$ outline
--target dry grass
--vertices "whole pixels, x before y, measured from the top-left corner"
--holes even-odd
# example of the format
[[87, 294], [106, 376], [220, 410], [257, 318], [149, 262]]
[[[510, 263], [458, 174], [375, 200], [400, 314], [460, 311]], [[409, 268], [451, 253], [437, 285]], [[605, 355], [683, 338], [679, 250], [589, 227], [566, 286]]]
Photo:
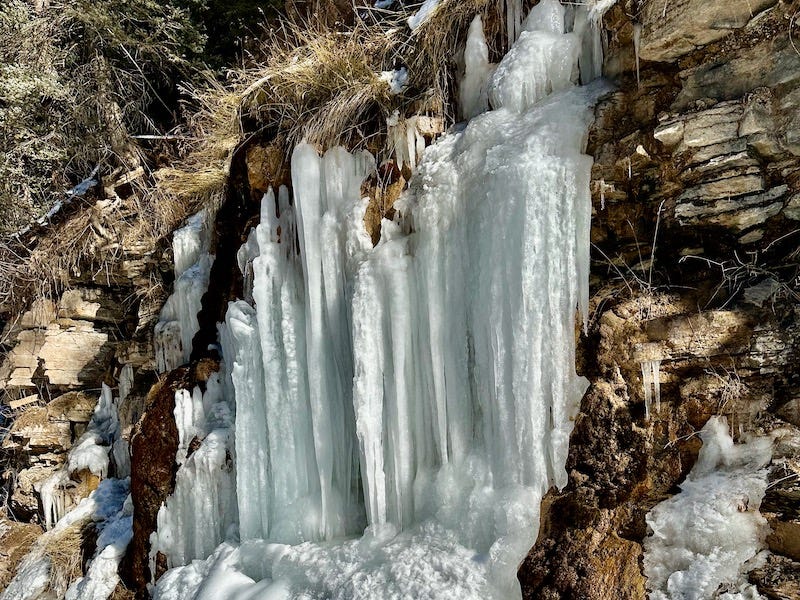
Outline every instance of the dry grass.
[[392, 50], [403, 41], [397, 28], [384, 29], [367, 26], [362, 20], [346, 31], [336, 31], [323, 24], [284, 21], [278, 29], [270, 30], [264, 43], [264, 58], [261, 64], [236, 74], [237, 88], [241, 90], [240, 118], [254, 121], [275, 133], [281, 133], [290, 146], [304, 139], [320, 145], [331, 145], [364, 136], [367, 132], [360, 127], [372, 118], [381, 118], [381, 108], [390, 103], [389, 85], [380, 79], [380, 72], [391, 68]]
[[[233, 152], [253, 139], [265, 139], [288, 150], [303, 140], [323, 149], [336, 145], [382, 151], [387, 130], [386, 118], [397, 109], [401, 115], [424, 114], [442, 118], [448, 124], [455, 122], [455, 88], [459, 55], [470, 22], [476, 14], [483, 14], [490, 45], [503, 38], [500, 32], [504, 30], [502, 3], [492, 0], [442, 0], [436, 12], [415, 30], [410, 30], [405, 21], [414, 11], [384, 11], [361, 7], [351, 26], [330, 26], [322, 19], [285, 18], [266, 32], [259, 49], [252, 52], [247, 67], [231, 70], [225, 86], [215, 82], [193, 94], [199, 107], [190, 131], [197, 145], [190, 149], [185, 160], [165, 174], [164, 186], [173, 193], [203, 196], [224, 186]], [[380, 73], [402, 66], [408, 69], [408, 87], [400, 94], [394, 96]]]
[[79, 521], [65, 528], [46, 533], [40, 539], [39, 544], [41, 552], [50, 560], [50, 589], [60, 595], [64, 594], [72, 582], [83, 575], [83, 553], [87, 537], [93, 534], [94, 526], [92, 520], [87, 518]]
[[[209, 75], [202, 86], [185, 90], [191, 115], [187, 126], [174, 136], [176, 158], [170, 167], [147, 173], [133, 187], [132, 195], [121, 202], [108, 202], [101, 207], [87, 205], [27, 244], [0, 243], [0, 310], [26, 306], [37, 297], [56, 297], [72, 280], [89, 278], [101, 283], [113, 282], [115, 270], [134, 248], [137, 255], [157, 247], [198, 205], [214, 205], [223, 199], [233, 157], [253, 140], [268, 141], [286, 152], [303, 139], [323, 149], [339, 144], [385, 154], [386, 118], [397, 110], [402, 117], [420, 113], [443, 118], [446, 126], [454, 121], [458, 58], [471, 19], [482, 13], [490, 45], [503, 44], [503, 6], [496, 0], [442, 0], [436, 12], [413, 32], [405, 23], [412, 11], [382, 11], [362, 7], [351, 25], [326, 26], [324, 18], [287, 18], [268, 31], [244, 67], [230, 71], [224, 84]], [[393, 95], [380, 73], [401, 66], [408, 69], [408, 86], [401, 94]]]
[[[157, 248], [165, 239], [196, 207], [196, 200], [167, 193], [154, 185], [152, 175], [134, 184], [132, 193], [125, 199], [108, 199], [85, 204], [61, 221], [46, 228], [38, 235], [32, 234], [20, 239], [9, 239], [0, 242], [0, 311], [15, 311], [29, 306], [37, 298], [55, 298], [73, 281], [93, 281], [103, 285], [110, 285], [124, 279], [125, 271], [121, 268], [125, 260], [143, 256]], [[148, 285], [137, 291], [141, 294], [151, 293]], [[160, 285], [158, 280], [153, 280], [152, 286]]]
[[27, 568], [40, 564], [43, 560], [47, 562], [50, 580], [47, 590], [47, 597], [54, 597], [63, 598], [70, 584], [83, 575], [84, 550], [94, 543], [95, 528], [91, 518], [85, 518], [77, 521], [66, 527], [56, 529], [43, 533], [35, 542], [19, 566], [17, 577], [23, 576]]

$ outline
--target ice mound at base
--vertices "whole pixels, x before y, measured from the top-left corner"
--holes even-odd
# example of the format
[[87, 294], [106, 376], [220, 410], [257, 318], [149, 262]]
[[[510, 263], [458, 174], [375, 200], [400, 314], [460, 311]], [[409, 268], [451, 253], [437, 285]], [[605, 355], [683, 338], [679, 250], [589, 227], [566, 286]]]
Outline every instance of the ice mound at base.
[[[744, 444], [735, 445], [728, 432], [728, 425], [725, 417], [712, 417], [701, 431], [703, 445], [697, 462], [688, 477], [680, 486], [681, 492], [654, 507], [645, 518], [652, 533], [645, 541], [644, 568], [651, 600], [699, 600], [717, 597], [732, 600], [760, 598], [754, 587], [748, 584], [744, 573], [757, 566], [759, 552], [765, 547], [764, 541], [770, 527], [758, 511], [767, 486], [767, 471], [763, 468], [771, 458], [771, 439], [758, 437]], [[714, 596], [721, 585], [724, 590], [720, 596]]]
[[[583, 154], [592, 108], [604, 86], [575, 87], [564, 73], [578, 73], [575, 40], [558, 1], [544, 0], [542, 27], [526, 20], [527, 37], [543, 39], [554, 56], [569, 57], [568, 69], [561, 61], [530, 61], [523, 51], [503, 63], [503, 73], [516, 78], [540, 69], [537, 80], [552, 82], [503, 106], [480, 115], [427, 148], [405, 195], [395, 205], [396, 219], [382, 221], [381, 239], [374, 248], [363, 226], [367, 200], [361, 197], [361, 183], [376, 169], [373, 156], [334, 148], [320, 156], [312, 146], [300, 144], [292, 155], [293, 199], [285, 188], [264, 196], [260, 221], [237, 256], [245, 281], [244, 299], [231, 303], [219, 336], [225, 365], [224, 388], [235, 397], [235, 441], [238, 535], [225, 540], [209, 558], [171, 569], [158, 580], [155, 599], [404, 598], [505, 600], [521, 596], [515, 570], [537, 537], [540, 498], [552, 486], [565, 486], [568, 440], [587, 381], [575, 374], [576, 313], [588, 314], [588, 290], [591, 158]], [[193, 530], [191, 507], [173, 501], [177, 522]]]

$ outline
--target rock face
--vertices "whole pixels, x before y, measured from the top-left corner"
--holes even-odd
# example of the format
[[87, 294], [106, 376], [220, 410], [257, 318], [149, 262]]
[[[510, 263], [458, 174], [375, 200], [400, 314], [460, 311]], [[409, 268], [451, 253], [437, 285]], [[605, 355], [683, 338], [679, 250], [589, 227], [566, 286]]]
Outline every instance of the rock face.
[[[604, 70], [618, 88], [601, 101], [586, 151], [594, 156], [590, 328], [579, 344], [579, 371], [591, 380], [571, 440], [568, 486], [545, 497], [539, 539], [518, 572], [525, 599], [643, 600], [647, 593], [641, 565], [646, 512], [671, 494], [693, 465], [701, 444], [694, 435], [712, 415], [725, 414], [735, 429], [771, 434], [777, 442], [768, 491], [761, 508], [773, 531], [767, 540], [772, 555], [749, 576], [767, 598], [800, 598], [800, 467], [800, 289], [797, 264], [800, 212], [800, 58], [789, 37], [799, 3], [782, 0], [621, 0], [605, 15], [607, 49]], [[122, 435], [131, 441], [134, 536], [121, 569], [125, 583], [143, 599], [150, 579], [149, 542], [159, 508], [175, 485], [177, 433], [173, 415], [175, 390], [204, 380], [211, 366], [216, 327], [228, 300], [242, 294], [235, 254], [258, 211], [258, 200], [270, 186], [290, 183], [285, 156], [269, 143], [244, 148], [231, 167], [230, 190], [216, 221], [217, 256], [210, 289], [204, 300], [192, 366], [175, 369], [156, 384], [151, 333], [165, 295], [151, 280], [169, 285], [169, 250], [130, 246], [102, 277], [89, 269], [71, 275], [71, 288], [52, 300], [37, 300], [28, 311], [6, 323], [0, 338], [0, 389], [11, 425], [2, 445], [10, 517], [31, 521], [25, 524], [0, 519], [0, 588], [9, 580], [26, 549], [41, 529], [40, 483], [59, 469], [91, 416], [101, 382], [117, 387]], [[411, 174], [407, 167], [387, 160], [361, 190], [369, 202], [364, 225], [375, 244]], [[645, 369], [658, 378], [660, 399], [646, 408]], [[438, 136], [444, 123], [425, 121], [423, 135]]]
[[[774, 557], [750, 578], [769, 599], [797, 597], [797, 495], [794, 472], [799, 450], [795, 437], [800, 375], [800, 313], [795, 231], [800, 171], [795, 134], [800, 105], [800, 57], [789, 44], [789, 20], [798, 7], [773, 0], [734, 2], [683, 0], [679, 2], [618, 3], [605, 17], [610, 41], [604, 70], [617, 79], [618, 89], [600, 103], [588, 147], [593, 156], [592, 315], [589, 334], [580, 343], [579, 371], [591, 379], [571, 440], [567, 488], [549, 493], [539, 539], [519, 571], [524, 598], [646, 599], [646, 584], [640, 568], [647, 510], [673, 493], [695, 462], [700, 443], [694, 435], [712, 415], [726, 414], [735, 432], [753, 430], [771, 434], [777, 441], [771, 477], [777, 483], [770, 487], [762, 508], [774, 531], [767, 540]], [[654, 364], [661, 398], [646, 410], [644, 370]]]
[[2, 452], [9, 470], [2, 475], [6, 485], [10, 487], [8, 507], [14, 518], [41, 522], [39, 486], [65, 464], [69, 450], [85, 430], [97, 402], [97, 397], [83, 392], [71, 392], [55, 399], [43, 406], [26, 405], [14, 420], [2, 444]]
[[777, 0], [731, 0], [727, 2], [700, 0], [675, 0], [667, 2], [644, 2], [640, 16], [642, 24], [640, 55], [642, 60], [665, 62], [674, 60], [687, 54], [700, 47], [724, 38], [732, 32], [745, 26], [755, 17], [765, 10], [777, 4]]
[[150, 535], [155, 529], [158, 510], [174, 488], [176, 471], [175, 458], [178, 447], [178, 431], [174, 420], [175, 390], [189, 384], [188, 369], [182, 368], [171, 372], [163, 382], [154, 386], [147, 398], [144, 414], [135, 426], [131, 439], [131, 492], [134, 508], [133, 536], [121, 568], [122, 577], [126, 584], [133, 589], [144, 591], [151, 578], [149, 563]]

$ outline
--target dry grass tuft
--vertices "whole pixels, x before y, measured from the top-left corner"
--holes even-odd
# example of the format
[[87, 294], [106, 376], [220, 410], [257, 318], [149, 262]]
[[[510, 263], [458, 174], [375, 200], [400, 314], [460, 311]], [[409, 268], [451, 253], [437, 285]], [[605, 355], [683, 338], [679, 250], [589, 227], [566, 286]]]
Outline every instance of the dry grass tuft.
[[76, 522], [65, 528], [46, 533], [40, 539], [41, 552], [50, 560], [50, 589], [61, 594], [65, 593], [71, 583], [83, 575], [83, 558], [85, 542], [93, 533], [94, 526], [92, 520], [88, 518]]
[[[468, 27], [475, 14], [483, 14], [490, 45], [503, 38], [503, 4], [495, 0], [442, 0], [434, 14], [414, 31], [405, 23], [414, 10], [383, 11], [360, 6], [351, 25], [328, 25], [324, 18], [286, 18], [266, 32], [258, 50], [252, 52], [248, 66], [230, 71], [227, 84], [211, 83], [206, 89], [193, 91], [199, 105], [191, 136], [198, 142], [183, 162], [165, 174], [164, 185], [176, 193], [203, 195], [224, 185], [233, 151], [254, 139], [266, 139], [287, 151], [303, 140], [323, 149], [338, 145], [382, 151], [387, 130], [386, 119], [396, 110], [402, 115], [423, 114], [443, 118], [446, 124], [455, 122], [456, 70]], [[408, 72], [408, 87], [395, 96], [380, 74], [404, 66]]]
[[[15, 311], [27, 307], [37, 298], [55, 298], [74, 281], [92, 281], [102, 285], [124, 284], [127, 276], [134, 276], [141, 280], [147, 274], [127, 273], [124, 264], [129, 259], [140, 259], [156, 250], [196, 207], [197, 202], [191, 198], [171, 194], [152, 184], [154, 177], [150, 175], [132, 185], [132, 191], [128, 197], [86, 202], [62, 221], [49, 226], [38, 234], [33, 233], [21, 239], [10, 238], [0, 242], [0, 311]], [[137, 294], [149, 294], [151, 286], [137, 286]], [[161, 282], [153, 280], [151, 285], [156, 286]]]
[[322, 23], [283, 21], [279, 28], [270, 30], [262, 47], [264, 52], [263, 62], [236, 74], [237, 86], [241, 91], [240, 119], [247, 121], [252, 120], [274, 133], [281, 133], [289, 146], [304, 140], [324, 147], [363, 138], [368, 132], [361, 129], [370, 119], [383, 117], [383, 108], [391, 103], [388, 84], [379, 77], [381, 72], [392, 68], [393, 52], [403, 41], [399, 28], [386, 29], [368, 26], [364, 21], [357, 20], [354, 26], [344, 31], [332, 30]]

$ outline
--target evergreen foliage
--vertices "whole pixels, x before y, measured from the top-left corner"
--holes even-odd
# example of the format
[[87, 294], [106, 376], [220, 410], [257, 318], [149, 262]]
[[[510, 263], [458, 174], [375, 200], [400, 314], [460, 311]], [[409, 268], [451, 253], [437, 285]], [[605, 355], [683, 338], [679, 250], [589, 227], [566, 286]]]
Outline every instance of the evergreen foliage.
[[0, 229], [10, 232], [46, 211], [63, 191], [85, 178], [99, 164], [109, 170], [119, 167], [132, 167], [140, 160], [138, 149], [130, 142], [129, 133], [156, 133], [175, 122], [177, 84], [203, 52], [205, 39], [200, 27], [192, 22], [187, 6], [153, 0], [7, 0], [0, 7], [0, 213], [3, 217]]

